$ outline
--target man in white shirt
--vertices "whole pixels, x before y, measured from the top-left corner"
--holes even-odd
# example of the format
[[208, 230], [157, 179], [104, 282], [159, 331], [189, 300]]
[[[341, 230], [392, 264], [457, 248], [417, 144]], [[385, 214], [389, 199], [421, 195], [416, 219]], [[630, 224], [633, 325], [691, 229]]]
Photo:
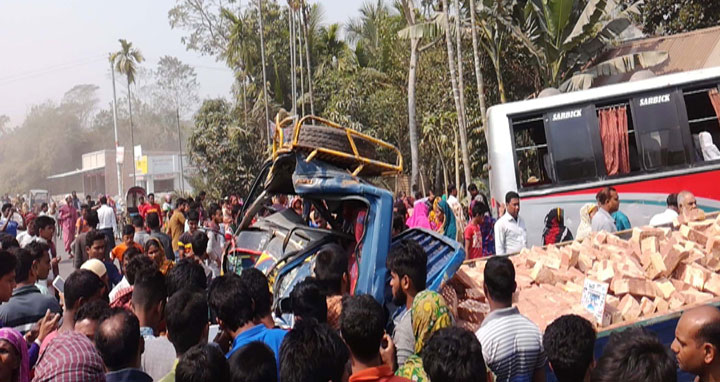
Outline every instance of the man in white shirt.
[[221, 264], [223, 247], [225, 242], [221, 224], [223, 217], [221, 207], [216, 203], [211, 203], [208, 208], [208, 222], [206, 228], [207, 235], [209, 240], [207, 250], [210, 266], [214, 272], [217, 268], [217, 273], [218, 275]]
[[596, 199], [598, 203], [598, 212], [593, 216], [592, 223], [592, 231], [595, 232], [605, 231], [611, 233], [615, 233], [617, 229], [614, 218], [610, 215], [619, 210], [619, 205], [620, 205], [618, 193], [613, 187], [605, 187], [596, 194]]
[[673, 220], [678, 217], [678, 208], [677, 193], [672, 193], [668, 195], [666, 200], [667, 206], [666, 210], [653, 216], [648, 224], [651, 226], [662, 226], [672, 224]]
[[506, 204], [506, 212], [495, 224], [494, 230], [496, 255], [506, 255], [519, 252], [526, 247], [527, 239], [527, 231], [523, 219], [519, 217], [520, 203], [519, 195], [515, 191], [511, 191], [506, 194], [505, 200]]
[[117, 222], [115, 214], [112, 208], [107, 205], [107, 196], [101, 196], [100, 201], [100, 206], [97, 211], [98, 215], [98, 231], [102, 233], [106, 237], [105, 254], [107, 257], [111, 249], [115, 247], [115, 233], [117, 230]]

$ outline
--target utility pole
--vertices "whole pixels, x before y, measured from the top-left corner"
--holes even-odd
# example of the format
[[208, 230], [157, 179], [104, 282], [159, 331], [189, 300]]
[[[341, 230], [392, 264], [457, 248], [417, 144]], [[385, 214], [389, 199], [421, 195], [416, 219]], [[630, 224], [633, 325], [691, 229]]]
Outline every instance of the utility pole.
[[180, 107], [176, 106], [176, 116], [178, 135], [179, 155], [180, 177], [181, 192], [184, 196], [184, 180], [183, 159], [182, 149], [181, 130], [180, 125], [179, 108]]
[[122, 179], [121, 166], [118, 160], [118, 152], [119, 144], [118, 137], [117, 120], [116, 91], [114, 71], [114, 62], [110, 60], [112, 80], [113, 98], [113, 115], [114, 133], [114, 137], [116, 153], [116, 160], [115, 158], [117, 173], [118, 195], [121, 199], [123, 195], [122, 188]]
[[267, 138], [266, 144], [270, 145], [271, 138], [269, 132], [269, 123], [270, 125], [268, 102], [267, 89], [266, 66], [265, 60], [264, 37], [264, 33], [262, 5], [262, 0], [258, 0], [259, 22], [260, 31], [261, 53], [262, 68], [263, 80], [263, 84], [264, 104], [265, 110], [266, 124], [264, 129], [263, 136]]

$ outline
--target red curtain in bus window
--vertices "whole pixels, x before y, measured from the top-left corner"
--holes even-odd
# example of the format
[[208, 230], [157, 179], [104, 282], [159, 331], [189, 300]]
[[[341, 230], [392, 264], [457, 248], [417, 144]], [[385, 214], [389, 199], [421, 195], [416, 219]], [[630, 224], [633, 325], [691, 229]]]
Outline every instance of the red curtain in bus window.
[[622, 107], [606, 109], [598, 111], [600, 133], [606, 170], [608, 175], [624, 174], [630, 172], [629, 157], [629, 149], [628, 126], [626, 107]]
[[708, 94], [712, 104], [715, 112], [718, 117], [720, 118], [720, 94], [718, 91], [718, 89], [714, 88], [709, 91]]

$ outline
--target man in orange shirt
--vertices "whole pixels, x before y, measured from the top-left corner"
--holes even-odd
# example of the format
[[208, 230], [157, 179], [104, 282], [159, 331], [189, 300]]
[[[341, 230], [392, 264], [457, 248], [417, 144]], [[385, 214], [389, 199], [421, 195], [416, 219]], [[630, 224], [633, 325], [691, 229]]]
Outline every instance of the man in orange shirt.
[[110, 255], [112, 260], [118, 259], [121, 265], [123, 261], [123, 255], [127, 249], [134, 246], [136, 248], [142, 253], [144, 248], [139, 244], [134, 242], [135, 228], [131, 225], [125, 225], [123, 228], [122, 243], [118, 245], [113, 248]]
[[370, 295], [362, 295], [358, 296], [347, 296], [343, 302], [341, 317], [341, 334], [351, 353], [352, 374], [348, 382], [410, 382], [407, 378], [394, 376], [392, 364], [394, 359], [392, 338], [384, 332], [385, 316], [382, 306]]

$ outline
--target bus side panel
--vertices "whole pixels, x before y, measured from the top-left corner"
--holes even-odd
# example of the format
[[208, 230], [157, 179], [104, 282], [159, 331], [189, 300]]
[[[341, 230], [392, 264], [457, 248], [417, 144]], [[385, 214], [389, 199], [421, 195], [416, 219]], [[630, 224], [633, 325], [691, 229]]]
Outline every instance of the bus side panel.
[[491, 211], [495, 214], [498, 203], [504, 203], [504, 195], [510, 191], [518, 191], [516, 180], [516, 169], [514, 163], [514, 145], [507, 115], [501, 110], [496, 107], [491, 107], [488, 112], [489, 125], [494, 127], [488, 130], [488, 144], [490, 152], [488, 156], [490, 167], [489, 174]]
[[[707, 212], [720, 210], [720, 187], [716, 186], [720, 178], [720, 170], [706, 172], [614, 185], [618, 191], [620, 199], [620, 211], [627, 215], [633, 227], [647, 225], [652, 216], [665, 210], [666, 206], [665, 200], [668, 194], [686, 190], [693, 192], [696, 196], [699, 208]], [[557, 193], [542, 196], [522, 198], [520, 214], [525, 221], [528, 234], [528, 245], [542, 245], [542, 233], [544, 225], [544, 217], [551, 209], [559, 207], [565, 209], [565, 223], [575, 236], [580, 221], [579, 210], [586, 203], [595, 203], [595, 195], [600, 188], [590, 188]]]

